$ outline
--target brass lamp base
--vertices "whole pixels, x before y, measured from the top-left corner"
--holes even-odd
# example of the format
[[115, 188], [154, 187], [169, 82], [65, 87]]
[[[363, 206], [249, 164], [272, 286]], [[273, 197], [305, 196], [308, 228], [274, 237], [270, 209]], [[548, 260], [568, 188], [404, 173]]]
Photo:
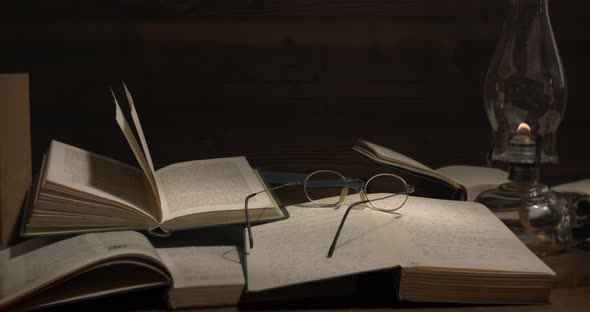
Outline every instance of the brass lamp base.
[[485, 191], [478, 196], [475, 201], [483, 204], [498, 216], [519, 238], [531, 251], [540, 256], [558, 253], [566, 249], [572, 238], [571, 202], [559, 194], [549, 190], [547, 186], [538, 181], [538, 168], [528, 165], [512, 165], [509, 170], [509, 183], [503, 184], [497, 188]]

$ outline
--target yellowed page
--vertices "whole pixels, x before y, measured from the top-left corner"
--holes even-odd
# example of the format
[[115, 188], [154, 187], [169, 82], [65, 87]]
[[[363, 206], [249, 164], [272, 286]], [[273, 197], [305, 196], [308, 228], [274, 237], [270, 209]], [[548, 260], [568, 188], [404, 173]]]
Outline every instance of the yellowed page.
[[[130, 127], [124, 115], [112, 90], [111, 91], [116, 107], [116, 121], [128, 142], [149, 183], [151, 189], [151, 193], [154, 197], [159, 206], [161, 205], [161, 201], [156, 180], [154, 174], [152, 162], [147, 160], [145, 155]], [[158, 221], [162, 221], [162, 217], [160, 206], [158, 212], [156, 215]]]
[[151, 156], [140, 121], [131, 95], [126, 85], [123, 83], [124, 90], [126, 95], [127, 101], [130, 107], [132, 119], [140, 140], [146, 160], [152, 174], [155, 176], [155, 171], [153, 163]]
[[400, 264], [399, 251], [394, 249], [392, 244], [394, 239], [383, 229], [396, 220], [390, 215], [375, 218], [375, 214], [384, 214], [367, 209], [351, 211], [344, 226], [332, 258], [327, 258], [328, 251], [343, 215], [349, 203], [359, 200], [358, 195], [351, 195], [339, 209], [331, 208], [318, 208], [307, 206], [288, 206], [290, 218], [282, 221], [252, 227], [254, 248], [250, 249], [247, 245], [247, 286], [249, 291], [257, 291], [370, 271], [394, 267]]
[[123, 204], [152, 217], [156, 215], [157, 209], [150, 197], [150, 189], [143, 173], [135, 168], [111, 159], [94, 154], [89, 152], [54, 140], [51, 144], [46, 166], [46, 181], [55, 184], [74, 190], [80, 191], [101, 198]]
[[465, 269], [547, 273], [555, 274], [537, 257], [487, 208], [479, 203], [441, 200], [416, 197], [410, 197], [403, 210], [403, 215], [389, 230], [398, 245], [398, 249], [402, 255], [402, 267], [431, 267]]
[[[231, 210], [243, 210], [245, 197], [249, 194], [264, 190], [263, 186], [244, 157], [232, 157], [226, 158], [210, 159], [178, 163], [160, 169], [155, 173], [161, 186], [160, 193], [163, 205], [163, 220], [168, 220], [176, 217], [203, 212]], [[273, 207], [272, 203], [267, 193], [263, 193], [251, 199], [249, 203], [251, 208]]]
[[82, 235], [52, 243], [46, 239], [42, 238], [28, 241], [16, 246], [0, 251], [0, 272], [2, 272], [2, 279], [0, 279], [0, 309], [18, 298], [41, 288], [70, 273], [92, 265], [104, 259], [113, 258], [120, 256], [131, 256], [144, 258], [156, 263], [160, 263], [159, 257], [149, 241], [142, 235], [136, 232], [127, 231], [125, 232], [107, 232]]

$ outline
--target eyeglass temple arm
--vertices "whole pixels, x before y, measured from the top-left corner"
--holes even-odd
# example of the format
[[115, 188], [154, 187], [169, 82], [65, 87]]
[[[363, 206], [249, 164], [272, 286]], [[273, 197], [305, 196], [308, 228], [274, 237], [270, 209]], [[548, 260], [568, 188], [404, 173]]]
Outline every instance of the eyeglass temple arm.
[[245, 217], [247, 229], [249, 240], [250, 248], [253, 248], [253, 240], [252, 235], [251, 226], [249, 218], [248, 203], [249, 199], [255, 196], [261, 192], [257, 192], [259, 193], [253, 193], [247, 196], [245, 200]]
[[275, 190], [283, 187], [299, 185], [303, 182], [300, 181], [296, 181], [285, 184], [274, 187], [248, 195], [245, 199], [245, 218], [247, 229], [249, 239], [250, 249], [254, 248], [253, 247], [253, 240], [250, 220], [249, 215], [248, 205], [249, 199], [259, 194]]
[[369, 200], [364, 200], [362, 201], [356, 202], [350, 205], [347, 209], [341, 221], [333, 241], [329, 249], [329, 250], [327, 258], [331, 258], [333, 254], [336, 247], [337, 242], [342, 229], [348, 215], [349, 214], [353, 207], [369, 202]]

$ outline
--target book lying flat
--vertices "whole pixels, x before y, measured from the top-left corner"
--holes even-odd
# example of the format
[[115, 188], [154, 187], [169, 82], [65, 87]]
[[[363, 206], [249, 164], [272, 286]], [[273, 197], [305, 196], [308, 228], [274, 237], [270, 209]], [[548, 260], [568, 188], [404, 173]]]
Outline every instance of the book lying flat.
[[[32, 196], [32, 202], [24, 218], [23, 234], [27, 236], [70, 233], [119, 229], [150, 229], [155, 232], [166, 233], [174, 230], [226, 224], [241, 223], [245, 222], [244, 201], [247, 195], [264, 190], [265, 184], [255, 170], [251, 168], [245, 157], [233, 157], [182, 162], [163, 167], [156, 172], [130, 93], [125, 89], [140, 144], [135, 136], [115, 98], [116, 119], [140, 165], [141, 169], [53, 140], [43, 162]], [[282, 219], [288, 217], [269, 193], [263, 193], [250, 200], [250, 217], [253, 223]]]
[[[399, 284], [390, 290], [391, 295], [409, 301], [484, 303], [547, 303], [556, 274], [530, 251], [498, 218], [483, 205], [469, 202], [410, 197], [404, 207], [398, 210], [399, 214], [388, 214], [368, 209], [352, 210], [345, 223], [333, 256], [327, 259], [329, 248], [348, 203], [338, 209], [332, 208], [288, 207], [290, 215], [288, 220], [253, 227], [254, 248], [246, 247], [247, 287], [248, 292], [254, 292], [291, 287], [308, 283], [336, 279], [347, 276], [393, 269], [400, 269]], [[358, 196], [348, 197], [349, 202], [358, 200]]]
[[168, 246], [155, 246], [142, 234], [132, 231], [89, 233], [61, 240], [45, 237], [36, 238], [0, 251], [0, 271], [3, 275], [0, 290], [0, 310], [9, 309], [15, 311], [37, 309], [155, 287], [165, 287], [169, 306], [175, 308], [194, 306], [211, 306], [236, 304], [242, 294], [245, 282], [238, 247], [229, 245], [211, 246], [195, 246], [178, 244], [178, 240]]

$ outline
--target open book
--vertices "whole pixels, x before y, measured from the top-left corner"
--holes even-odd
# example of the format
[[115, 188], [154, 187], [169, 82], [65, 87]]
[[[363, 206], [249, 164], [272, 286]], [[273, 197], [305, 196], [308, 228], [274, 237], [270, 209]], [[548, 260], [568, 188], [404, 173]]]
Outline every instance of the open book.
[[[448, 199], [463, 200], [467, 200], [469, 193], [465, 185], [450, 176], [446, 175], [444, 171], [435, 170], [409, 157], [380, 145], [363, 140], [358, 140], [353, 149], [357, 151], [372, 160], [378, 163], [406, 171], [418, 176], [423, 179], [443, 186], [450, 191]], [[500, 170], [489, 168], [487, 174], [492, 177], [499, 178], [505, 174]]]
[[[120, 293], [155, 287], [166, 287], [168, 304], [172, 307], [207, 306], [236, 304], [242, 294], [245, 282], [238, 247], [230, 245], [210, 246], [197, 246], [179, 245], [160, 246], [156, 247], [142, 234], [132, 231], [90, 233], [61, 240], [46, 237], [36, 238], [0, 251], [0, 271], [2, 275], [0, 291], [0, 310], [8, 309], [20, 311], [47, 307]], [[241, 228], [236, 228], [238, 233], [241, 237]]]
[[[117, 121], [140, 165], [141, 169], [56, 141], [52, 141], [44, 160], [24, 225], [24, 234], [30, 236], [37, 235], [119, 229], [153, 229], [160, 232], [168, 232], [172, 230], [245, 222], [244, 200], [247, 195], [264, 190], [265, 184], [255, 170], [251, 168], [245, 157], [236, 157], [191, 161], [173, 164], [155, 171], [145, 137], [129, 91], [124, 88], [139, 141], [135, 136], [124, 115], [114, 95]], [[287, 216], [268, 193], [263, 193], [251, 200], [250, 216], [253, 223], [284, 218]]]
[[[385, 147], [363, 140], [358, 140], [353, 149], [359, 152], [375, 162], [410, 172], [427, 180], [447, 186], [451, 191], [451, 195], [448, 199], [456, 199], [472, 201], [481, 193], [486, 190], [494, 188], [501, 184], [509, 182], [508, 177], [508, 172], [501, 169], [477, 166], [447, 166], [436, 169], [433, 169], [409, 157]], [[553, 187], [552, 190], [566, 194], [571, 198], [576, 206], [583, 205], [589, 205], [590, 201], [590, 180], [582, 180]]]
[[247, 291], [252, 292], [284, 288], [285, 291], [294, 285], [338, 279], [345, 276], [391, 269], [400, 270], [399, 281], [390, 290], [390, 294], [398, 296], [402, 300], [414, 301], [486, 303], [541, 303], [547, 301], [556, 274], [530, 251], [497, 217], [484, 206], [479, 203], [410, 197], [398, 214], [388, 214], [368, 209], [352, 210], [344, 226], [332, 258], [327, 258], [329, 247], [348, 203], [358, 200], [357, 196], [349, 196], [348, 202], [339, 208], [311, 208], [305, 205], [289, 207], [290, 218], [284, 221], [256, 226], [252, 228], [255, 244], [253, 249], [246, 249]]

